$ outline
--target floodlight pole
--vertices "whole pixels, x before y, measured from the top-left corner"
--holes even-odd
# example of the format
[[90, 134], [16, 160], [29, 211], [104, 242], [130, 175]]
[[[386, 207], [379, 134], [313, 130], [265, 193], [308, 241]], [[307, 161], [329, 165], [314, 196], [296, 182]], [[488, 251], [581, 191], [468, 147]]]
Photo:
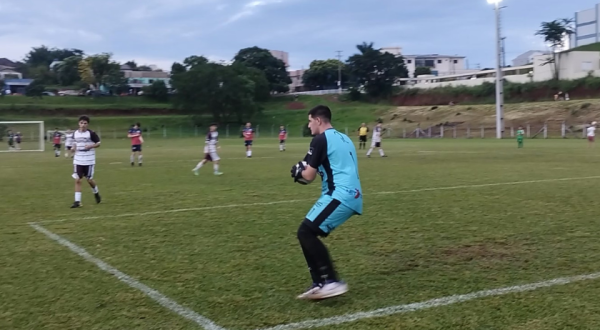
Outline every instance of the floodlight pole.
[[337, 51], [338, 55], [337, 56], [339, 62], [338, 65], [338, 91], [341, 96], [342, 92], [342, 73], [341, 52], [343, 51]]
[[500, 9], [501, 9], [499, 4], [501, 0], [488, 0], [489, 3], [493, 3], [494, 5], [496, 25], [496, 138], [501, 140], [503, 136], [504, 126], [504, 111], [503, 107], [504, 103], [503, 96], [503, 77], [501, 64], [502, 52], [502, 42], [500, 22]]

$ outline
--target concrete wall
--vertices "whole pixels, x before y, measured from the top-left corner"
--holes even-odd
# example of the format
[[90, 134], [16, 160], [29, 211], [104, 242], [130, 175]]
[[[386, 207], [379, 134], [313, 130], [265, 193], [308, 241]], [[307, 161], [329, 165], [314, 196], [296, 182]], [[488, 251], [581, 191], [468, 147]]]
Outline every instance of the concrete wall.
[[599, 19], [600, 15], [600, 5], [597, 4], [592, 8], [580, 11], [575, 13], [575, 33], [572, 46], [575, 47], [593, 43], [600, 41], [599, 35], [600, 31]]

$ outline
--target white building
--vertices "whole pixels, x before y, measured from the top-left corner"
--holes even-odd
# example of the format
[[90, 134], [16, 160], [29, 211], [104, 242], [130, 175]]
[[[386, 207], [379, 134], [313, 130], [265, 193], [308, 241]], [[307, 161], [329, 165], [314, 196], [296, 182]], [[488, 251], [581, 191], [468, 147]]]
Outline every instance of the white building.
[[597, 4], [592, 8], [580, 11], [575, 13], [575, 33], [573, 34], [570, 42], [572, 47], [576, 47], [593, 43], [600, 42], [600, 4]]
[[291, 92], [300, 92], [304, 90], [303, 87], [304, 87], [303, 80], [303, 76], [306, 71], [306, 69], [301, 69], [299, 70], [294, 70], [288, 71], [288, 75], [290, 76], [292, 82], [289, 86], [290, 93]]
[[398, 56], [402, 54], [402, 48], [400, 47], [385, 47], [380, 49], [380, 52], [384, 53], [386, 52], [396, 56]]
[[285, 64], [286, 68], [289, 67], [289, 56], [288, 52], [276, 50], [269, 50], [269, 51], [274, 57], [279, 59], [283, 61]]
[[512, 61], [512, 66], [515, 67], [524, 66], [533, 63], [536, 56], [544, 55], [548, 55], [552, 53], [550, 51], [530, 50], [518, 56], [514, 59]]
[[403, 55], [407, 69], [409, 73], [409, 77], [414, 77], [414, 72], [417, 67], [429, 67], [433, 76], [441, 76], [457, 74], [474, 71], [477, 70], [467, 70], [466, 68], [465, 61], [466, 57], [462, 56], [431, 54], [425, 55]]

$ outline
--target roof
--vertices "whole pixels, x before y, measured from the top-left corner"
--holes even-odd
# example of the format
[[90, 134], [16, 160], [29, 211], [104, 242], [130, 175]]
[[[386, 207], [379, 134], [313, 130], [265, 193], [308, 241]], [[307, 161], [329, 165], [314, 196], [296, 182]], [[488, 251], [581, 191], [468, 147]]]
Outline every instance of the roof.
[[466, 58], [466, 56], [451, 55], [431, 54], [426, 54], [408, 55], [404, 55], [404, 54], [401, 56], [406, 57], [410, 57], [429, 58]]
[[17, 66], [17, 63], [14, 62], [6, 58], [0, 58], [0, 66], [4, 66], [11, 67], [13, 68]]
[[8, 79], [4, 81], [7, 86], [11, 85], [12, 86], [27, 86], [35, 79]]

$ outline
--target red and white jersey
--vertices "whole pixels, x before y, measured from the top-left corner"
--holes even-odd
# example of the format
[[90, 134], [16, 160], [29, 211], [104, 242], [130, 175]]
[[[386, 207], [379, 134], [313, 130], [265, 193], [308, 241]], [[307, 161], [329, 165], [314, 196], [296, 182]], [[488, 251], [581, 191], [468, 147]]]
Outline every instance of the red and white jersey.
[[83, 131], [77, 130], [72, 134], [73, 144], [75, 151], [73, 162], [74, 165], [95, 165], [96, 159], [96, 153], [94, 148], [87, 150], [85, 149], [86, 145], [100, 143], [100, 139], [96, 133], [90, 130]]
[[205, 153], [214, 152], [216, 152], [216, 147], [218, 143], [218, 133], [219, 132], [216, 131], [212, 132], [208, 132], [205, 141]]
[[254, 134], [255, 132], [253, 128], [246, 127], [243, 131], [244, 139], [246, 141], [252, 141], [254, 138]]

